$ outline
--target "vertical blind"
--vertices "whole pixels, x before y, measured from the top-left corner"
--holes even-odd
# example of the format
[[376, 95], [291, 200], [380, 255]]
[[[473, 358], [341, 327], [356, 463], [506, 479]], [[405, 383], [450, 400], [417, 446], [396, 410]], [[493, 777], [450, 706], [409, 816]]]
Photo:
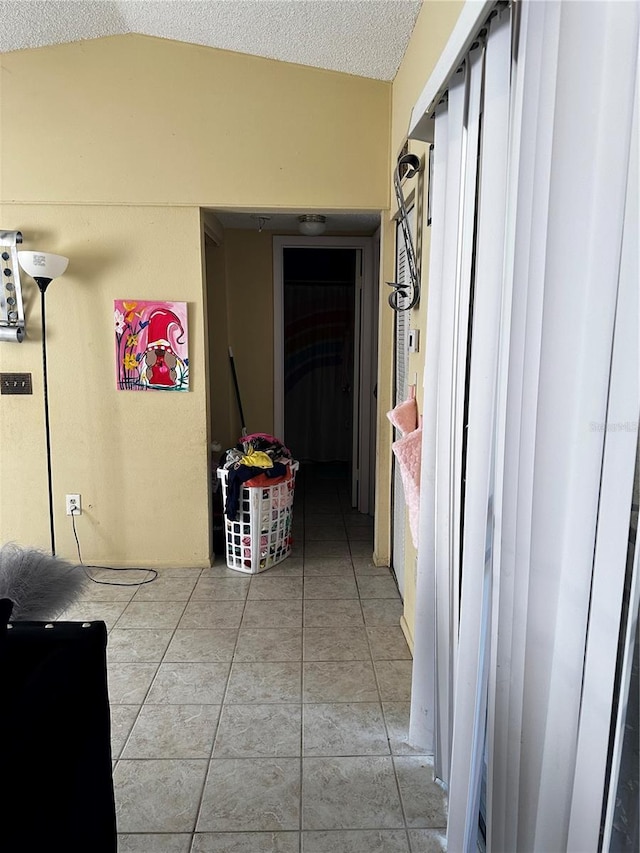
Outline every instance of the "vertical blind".
[[[602, 815], [612, 811], [606, 781], [613, 725], [625, 679], [615, 679], [625, 582], [626, 551], [640, 408], [637, 228], [638, 189], [637, 72], [640, 11], [637, 4], [498, 3], [445, 83], [446, 95], [433, 109], [432, 227], [424, 384], [424, 421], [411, 740], [435, 753], [435, 771], [449, 790], [448, 846], [453, 851], [475, 851], [484, 826], [488, 851], [598, 850]], [[444, 91], [437, 79], [429, 89]], [[483, 781], [488, 795], [481, 807]]]

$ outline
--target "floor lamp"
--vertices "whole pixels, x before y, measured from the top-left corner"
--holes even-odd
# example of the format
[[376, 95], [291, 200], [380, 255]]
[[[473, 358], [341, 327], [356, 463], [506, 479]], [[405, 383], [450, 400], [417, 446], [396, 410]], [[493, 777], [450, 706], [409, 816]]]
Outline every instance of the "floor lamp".
[[55, 537], [53, 503], [50, 433], [48, 391], [46, 332], [45, 295], [47, 288], [51, 281], [64, 273], [68, 265], [68, 258], [59, 255], [32, 251], [18, 251], [18, 260], [22, 269], [35, 280], [41, 295], [41, 323], [45, 427], [48, 487], [51, 554], [55, 557]]

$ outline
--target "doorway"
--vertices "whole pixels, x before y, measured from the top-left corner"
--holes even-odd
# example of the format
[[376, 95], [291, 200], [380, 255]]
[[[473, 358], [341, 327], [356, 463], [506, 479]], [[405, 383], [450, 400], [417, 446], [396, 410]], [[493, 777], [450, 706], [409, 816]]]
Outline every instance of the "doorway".
[[287, 247], [283, 251], [284, 372], [284, 429], [285, 441], [298, 461], [315, 464], [350, 477], [352, 458], [354, 343], [354, 327], [357, 249]]
[[374, 509], [369, 490], [374, 477], [372, 414], [375, 409], [375, 351], [373, 257], [371, 238], [320, 237], [312, 238], [274, 237], [274, 422], [276, 430], [299, 460], [342, 469], [350, 481], [351, 504], [366, 514]]

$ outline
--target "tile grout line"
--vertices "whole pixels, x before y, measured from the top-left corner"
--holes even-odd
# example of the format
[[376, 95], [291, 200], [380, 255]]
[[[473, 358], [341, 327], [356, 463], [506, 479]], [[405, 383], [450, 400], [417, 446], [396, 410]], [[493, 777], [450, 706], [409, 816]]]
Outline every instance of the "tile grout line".
[[213, 756], [222, 718], [225, 708], [225, 703], [228, 693], [232, 669], [233, 669], [234, 659], [238, 644], [240, 631], [241, 630], [250, 590], [252, 576], [250, 576], [246, 594], [244, 598], [242, 611], [238, 625], [236, 629], [236, 636], [229, 664], [224, 691], [220, 703], [220, 709], [213, 736], [211, 748], [207, 762], [207, 767], [201, 792], [198, 804], [196, 809], [192, 833], [192, 849], [195, 844], [195, 839], [198, 822], [200, 818], [204, 799], [204, 795], [212, 764], [214, 760]]
[[[374, 682], [376, 686], [377, 703], [382, 711], [383, 731], [386, 737], [388, 751], [383, 754], [379, 753], [367, 755], [357, 751], [352, 755], [341, 755], [333, 757], [340, 758], [360, 758], [380, 756], [381, 757], [391, 757], [396, 789], [404, 827], [358, 827], [356, 831], [365, 831], [374, 830], [386, 832], [392, 829], [402, 831], [407, 845], [407, 850], [411, 849], [411, 845], [404, 806], [400, 792], [398, 775], [396, 770], [395, 757], [391, 748], [387, 716], [384, 712], [384, 706], [378, 674], [376, 670], [372, 640], [369, 633], [369, 628], [364, 617], [363, 601], [358, 583], [353, 560], [352, 544], [347, 532], [347, 538], [350, 558], [351, 570], [349, 576], [354, 578], [357, 590], [358, 610], [360, 614], [360, 621], [367, 639], [366, 646], [374, 675]], [[304, 799], [304, 754], [305, 740], [304, 736], [305, 712], [304, 692], [305, 682], [305, 656], [304, 643], [306, 632], [305, 620], [307, 603], [305, 596], [306, 578], [306, 561], [307, 545], [305, 532], [308, 519], [303, 507], [302, 532], [302, 573], [301, 632], [300, 638], [302, 644], [299, 680], [300, 700], [299, 704], [300, 716], [299, 746], [300, 752], [299, 766], [300, 780], [298, 832], [298, 842], [297, 849], [301, 852], [304, 847], [303, 839], [304, 825], [303, 803]], [[210, 768], [215, 748], [216, 740], [220, 733], [221, 721], [225, 708], [229, 709], [228, 699], [230, 684], [230, 676], [236, 661], [236, 656], [239, 644], [239, 636], [247, 610], [252, 584], [258, 575], [251, 575], [247, 593], [243, 600], [243, 605], [239, 624], [236, 628], [235, 640], [231, 654], [224, 692], [221, 701], [220, 708], [208, 761]], [[194, 827], [190, 834], [190, 849], [194, 852], [197, 836], [195, 830], [201, 812], [208, 773], [207, 774], [201, 792], [200, 800], [197, 807]], [[163, 654], [162, 661], [166, 658], [168, 648], [173, 640], [178, 629], [178, 624], [172, 631], [171, 637]], [[148, 697], [151, 687], [157, 678], [157, 672], [140, 708], [144, 706]], [[232, 831], [237, 833], [249, 832], [238, 825], [238, 828]], [[335, 827], [325, 830], [330, 833], [343, 831]], [[183, 614], [194, 593], [192, 592], [183, 609]], [[332, 653], [327, 653], [326, 660], [332, 663]], [[269, 703], [270, 705], [291, 704], [287, 702]], [[345, 525], [345, 513], [342, 509], [342, 520]], [[332, 575], [319, 575], [325, 579]], [[344, 623], [353, 626], [353, 619], [348, 623]], [[321, 703], [328, 700], [318, 699]], [[303, 487], [303, 501], [305, 496]], [[311, 599], [308, 601], [314, 601], [319, 599]], [[319, 663], [326, 662], [320, 659]], [[350, 831], [348, 827], [343, 830]], [[130, 738], [130, 733], [125, 744]], [[335, 751], [332, 746], [331, 751]], [[334, 626], [325, 626], [329, 628]]]
[[[375, 663], [369, 632], [365, 621], [365, 630], [370, 650], [372, 661], [372, 666], [377, 689], [384, 727], [387, 738], [387, 742], [393, 771], [397, 795], [404, 826], [405, 837], [407, 844], [407, 849], [411, 851], [411, 846], [407, 823], [406, 814], [394, 758], [386, 715], [384, 711], [384, 700], [380, 686], [380, 682], [377, 669]], [[360, 594], [360, 586], [358, 585], [359, 599], [362, 607], [362, 598]]]
[[[185, 602], [181, 613], [172, 631], [171, 636], [160, 661], [157, 665], [153, 678], [152, 678], [132, 725], [120, 751], [120, 754], [113, 769], [112, 774], [114, 774], [119, 764], [129, 742], [136, 724], [139, 719], [153, 685], [155, 682], [160, 668], [177, 630], [188, 604], [191, 600], [197, 585], [202, 576], [202, 568], [199, 574], [189, 596]], [[130, 604], [135, 598], [138, 591], [137, 589], [129, 603]], [[119, 621], [119, 618], [114, 625], [112, 630], [114, 631]], [[192, 840], [195, 829], [195, 821], [194, 823], [194, 830], [190, 833]], [[117, 835], [129, 833], [119, 833], [116, 826]], [[127, 608], [126, 607], [121, 616], [125, 613]], [[142, 760], [140, 759], [129, 759], [132, 760]]]
[[[154, 683], [155, 683], [158, 673], [177, 630], [179, 624], [201, 576], [203, 570], [201, 569], [197, 579], [189, 596], [185, 603], [182, 611], [175, 626], [172, 630], [169, 640], [160, 660], [157, 664], [156, 669], [143, 698], [128, 734], [119, 752], [119, 756], [113, 769], [114, 772], [122, 758], [131, 737], [134, 728], [139, 719], [141, 713]], [[124, 614], [129, 604], [133, 602], [139, 590], [136, 590], [123, 612], [113, 626], [112, 631], [115, 630], [120, 619]], [[142, 630], [133, 628], [122, 628], [119, 630]], [[155, 630], [151, 628], [147, 630]]]
[[[157, 676], [161, 666], [165, 659], [171, 644], [179, 627], [180, 622], [183, 617], [189, 603], [193, 600], [193, 596], [200, 580], [202, 579], [204, 570], [201, 570], [182, 611], [173, 631], [169, 642], [166, 648], [161, 661], [159, 665], [148, 689], [140, 709], [140, 714], [146, 702]], [[195, 831], [206, 784], [208, 773], [208, 767], [203, 782], [197, 809], [195, 810], [193, 826], [192, 830], [188, 833], [191, 837], [190, 849], [192, 848], [195, 841]], [[219, 724], [220, 718], [222, 711], [222, 706], [221, 704], [216, 725], [216, 731]], [[133, 731], [133, 726], [126, 741], [128, 742]], [[228, 680], [229, 674], [226, 675]]]

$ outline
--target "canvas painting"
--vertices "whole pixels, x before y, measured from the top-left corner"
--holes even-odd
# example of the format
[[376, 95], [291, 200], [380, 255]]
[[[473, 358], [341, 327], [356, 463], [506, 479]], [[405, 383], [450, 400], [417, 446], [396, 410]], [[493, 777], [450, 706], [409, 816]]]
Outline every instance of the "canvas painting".
[[138, 390], [189, 391], [189, 369], [187, 323], [187, 302], [165, 302], [146, 300], [114, 300], [114, 313], [116, 356], [116, 377], [118, 390]]

